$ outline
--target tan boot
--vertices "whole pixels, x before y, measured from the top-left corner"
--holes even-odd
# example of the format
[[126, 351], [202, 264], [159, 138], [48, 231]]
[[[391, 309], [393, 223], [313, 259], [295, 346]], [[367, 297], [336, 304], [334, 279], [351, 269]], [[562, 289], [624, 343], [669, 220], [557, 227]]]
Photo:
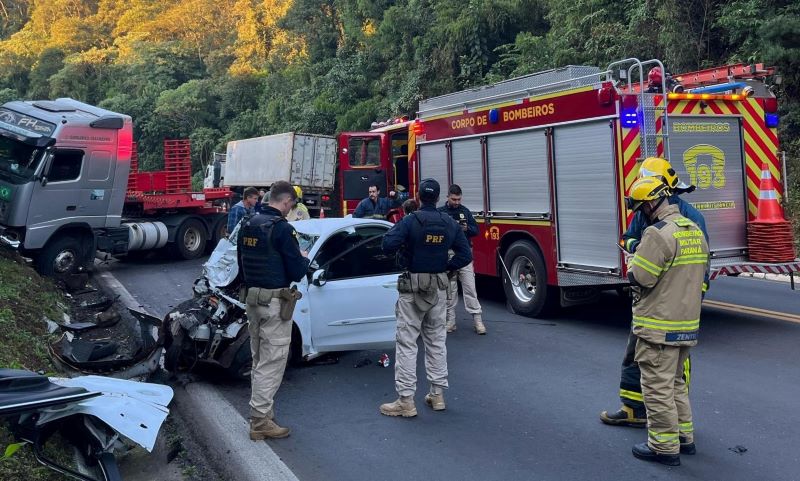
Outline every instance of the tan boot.
[[263, 418], [250, 418], [250, 439], [256, 441], [268, 438], [275, 439], [288, 437], [290, 433], [289, 429], [278, 425], [271, 419], [265, 417]]
[[385, 403], [380, 406], [380, 412], [385, 415], [390, 416], [415, 417], [418, 414], [412, 397], [405, 397], [401, 396], [395, 401], [391, 403]]
[[474, 324], [474, 328], [477, 334], [481, 335], [485, 335], [486, 333], [486, 329], [482, 321], [481, 314], [476, 314], [473, 316]]
[[425, 401], [427, 405], [431, 407], [435, 411], [442, 411], [446, 409], [443, 393], [443, 388], [436, 386], [432, 386], [430, 391], [425, 397]]
[[457, 328], [455, 321], [451, 322], [448, 322], [446, 325], [446, 331], [447, 333], [451, 333], [454, 332]]

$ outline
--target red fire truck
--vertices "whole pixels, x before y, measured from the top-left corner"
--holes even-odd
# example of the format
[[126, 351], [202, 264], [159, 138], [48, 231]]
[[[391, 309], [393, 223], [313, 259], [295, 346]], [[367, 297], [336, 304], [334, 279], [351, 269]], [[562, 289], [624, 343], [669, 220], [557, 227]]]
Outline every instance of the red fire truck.
[[595, 67], [569, 66], [421, 101], [417, 121], [400, 120], [368, 132], [342, 134], [340, 138], [340, 183], [344, 214], [351, 212], [366, 190], [365, 183], [377, 182], [389, 189], [397, 185], [409, 186], [412, 197], [419, 179], [433, 177], [444, 186], [455, 182], [463, 188], [463, 203], [473, 211], [481, 230], [474, 240], [474, 269], [479, 274], [502, 277], [509, 306], [517, 313], [537, 316], [552, 306], [587, 302], [600, 291], [626, 285], [624, 256], [616, 246], [632, 215], [624, 207], [624, 195], [637, 176], [639, 162], [650, 155], [668, 158], [682, 179], [697, 186], [696, 191], [684, 197], [704, 214], [708, 227], [712, 254], [712, 276], [745, 272], [792, 273], [800, 271], [800, 262], [792, 257], [781, 263], [750, 263], [746, 225], [756, 217], [762, 166], [768, 166], [780, 196], [785, 194], [785, 168], [777, 150], [777, 101], [766, 82], [774, 72], [759, 65], [726, 66], [673, 77], [673, 83], [663, 74], [655, 85], [647, 83], [648, 71], [655, 68], [665, 71], [660, 61], [629, 59], [614, 63], [604, 70]]

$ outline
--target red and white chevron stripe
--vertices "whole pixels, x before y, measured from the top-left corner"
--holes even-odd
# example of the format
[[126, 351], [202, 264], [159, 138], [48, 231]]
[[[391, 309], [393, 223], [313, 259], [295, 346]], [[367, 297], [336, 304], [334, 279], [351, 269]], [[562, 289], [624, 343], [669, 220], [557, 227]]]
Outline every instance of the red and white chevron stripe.
[[800, 262], [791, 262], [793, 263], [771, 264], [743, 264], [719, 267], [718, 269], [713, 270], [710, 276], [712, 280], [721, 275], [728, 275], [744, 273], [788, 274], [795, 272], [800, 272]]

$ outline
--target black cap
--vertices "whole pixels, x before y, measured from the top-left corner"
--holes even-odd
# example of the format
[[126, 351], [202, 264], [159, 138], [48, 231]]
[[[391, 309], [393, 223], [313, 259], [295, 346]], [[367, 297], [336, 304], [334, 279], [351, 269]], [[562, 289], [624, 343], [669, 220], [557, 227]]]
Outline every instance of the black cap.
[[439, 199], [440, 191], [440, 186], [438, 182], [434, 179], [430, 178], [426, 178], [420, 182], [419, 191], [419, 197], [421, 201], [426, 202], [435, 202]]

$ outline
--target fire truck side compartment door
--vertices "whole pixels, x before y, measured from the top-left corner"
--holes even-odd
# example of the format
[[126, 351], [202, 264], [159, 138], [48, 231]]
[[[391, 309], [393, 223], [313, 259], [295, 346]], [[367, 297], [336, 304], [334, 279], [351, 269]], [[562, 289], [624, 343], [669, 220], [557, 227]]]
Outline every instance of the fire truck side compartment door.
[[[459, 185], [462, 189], [462, 204], [474, 213], [484, 212], [483, 189], [483, 166], [482, 145], [479, 138], [457, 140], [452, 142], [452, 173], [453, 183]], [[446, 197], [446, 185], [442, 184], [442, 198]]]
[[550, 194], [548, 173], [547, 142], [544, 130], [536, 130], [488, 137], [489, 211], [496, 213], [505, 213], [542, 215], [550, 212]]
[[698, 116], [670, 116], [669, 124], [670, 161], [682, 182], [698, 186], [694, 192], [682, 195], [683, 199], [698, 208], [704, 217], [708, 231], [711, 251], [718, 257], [741, 255], [741, 250], [746, 248], [746, 230], [747, 204], [743, 168], [741, 126], [738, 117]]
[[554, 132], [555, 156], [556, 196], [559, 262], [568, 265], [606, 269], [620, 267], [620, 257], [616, 246], [618, 239], [618, 210], [615, 178], [613, 138], [608, 120], [556, 127]]
[[418, 146], [420, 176], [420, 180], [428, 178], [432, 178], [438, 181], [441, 187], [441, 192], [446, 196], [448, 184], [447, 157], [446, 144], [443, 142], [432, 144], [426, 144]]

